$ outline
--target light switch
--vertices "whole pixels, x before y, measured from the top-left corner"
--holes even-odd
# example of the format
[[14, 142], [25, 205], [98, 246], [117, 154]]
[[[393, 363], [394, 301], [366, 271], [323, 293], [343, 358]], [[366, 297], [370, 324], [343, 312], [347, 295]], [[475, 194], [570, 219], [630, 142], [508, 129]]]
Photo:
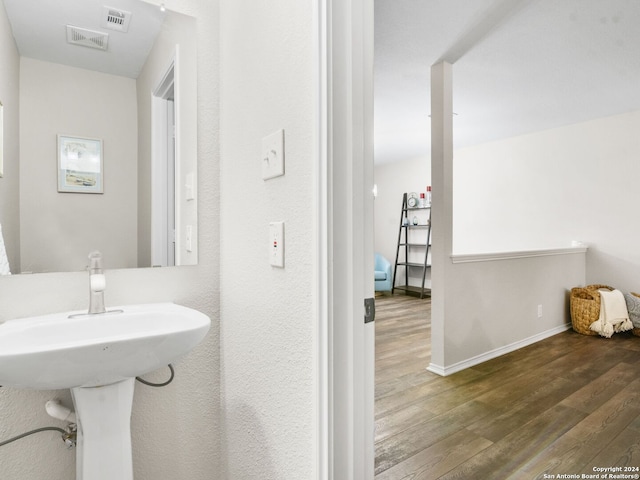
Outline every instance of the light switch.
[[267, 136], [262, 139], [262, 177], [264, 181], [275, 177], [284, 175], [284, 130], [279, 130]]
[[270, 264], [275, 267], [284, 268], [284, 222], [271, 222], [269, 225], [269, 238], [270, 260]]
[[192, 171], [185, 176], [185, 198], [188, 202], [195, 199], [195, 176]]

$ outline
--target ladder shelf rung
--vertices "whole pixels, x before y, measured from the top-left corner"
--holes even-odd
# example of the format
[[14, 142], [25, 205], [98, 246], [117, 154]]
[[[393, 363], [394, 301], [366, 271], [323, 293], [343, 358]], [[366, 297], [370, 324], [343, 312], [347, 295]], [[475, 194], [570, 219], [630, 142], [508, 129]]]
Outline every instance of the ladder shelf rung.
[[400, 266], [418, 267], [421, 268], [429, 268], [432, 266], [428, 264], [426, 265], [422, 264], [424, 263], [410, 262], [398, 262], [397, 265]]
[[400, 286], [394, 286], [394, 289], [406, 292], [411, 295], [417, 295], [421, 298], [426, 297], [424, 296], [431, 297], [431, 289], [426, 286], [423, 290], [421, 287], [417, 286], [405, 285]]

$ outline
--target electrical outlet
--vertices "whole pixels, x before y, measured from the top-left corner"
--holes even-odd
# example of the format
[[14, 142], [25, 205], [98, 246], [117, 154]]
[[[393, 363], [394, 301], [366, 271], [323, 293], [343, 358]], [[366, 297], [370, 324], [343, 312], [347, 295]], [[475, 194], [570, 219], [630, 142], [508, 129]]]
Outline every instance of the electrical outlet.
[[537, 314], [538, 318], [541, 318], [543, 315], [542, 304], [539, 304], [537, 308]]
[[185, 231], [185, 247], [187, 252], [192, 252], [192, 248], [193, 229], [192, 225], [187, 225]]
[[271, 222], [269, 225], [269, 236], [270, 258], [270, 264], [275, 267], [284, 268], [284, 222]]

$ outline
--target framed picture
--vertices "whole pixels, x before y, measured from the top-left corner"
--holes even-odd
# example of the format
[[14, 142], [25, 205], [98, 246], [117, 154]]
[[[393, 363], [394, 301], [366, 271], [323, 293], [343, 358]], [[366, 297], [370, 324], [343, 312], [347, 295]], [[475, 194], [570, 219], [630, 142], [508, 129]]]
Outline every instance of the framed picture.
[[103, 193], [103, 144], [101, 139], [83, 138], [64, 135], [58, 135], [57, 149], [58, 153], [58, 192], [87, 193]]

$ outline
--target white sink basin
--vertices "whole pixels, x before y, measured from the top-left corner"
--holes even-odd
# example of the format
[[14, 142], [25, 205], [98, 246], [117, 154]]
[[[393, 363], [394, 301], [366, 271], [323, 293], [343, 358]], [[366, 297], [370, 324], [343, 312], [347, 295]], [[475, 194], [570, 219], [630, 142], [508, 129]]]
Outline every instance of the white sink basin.
[[188, 352], [204, 338], [210, 326], [210, 319], [198, 311], [171, 303], [158, 303], [115, 307], [111, 310], [119, 309], [123, 312], [69, 317], [84, 312], [69, 312], [7, 321], [0, 325], [0, 385], [36, 389], [59, 389], [108, 385], [158, 369], [167, 365]]

